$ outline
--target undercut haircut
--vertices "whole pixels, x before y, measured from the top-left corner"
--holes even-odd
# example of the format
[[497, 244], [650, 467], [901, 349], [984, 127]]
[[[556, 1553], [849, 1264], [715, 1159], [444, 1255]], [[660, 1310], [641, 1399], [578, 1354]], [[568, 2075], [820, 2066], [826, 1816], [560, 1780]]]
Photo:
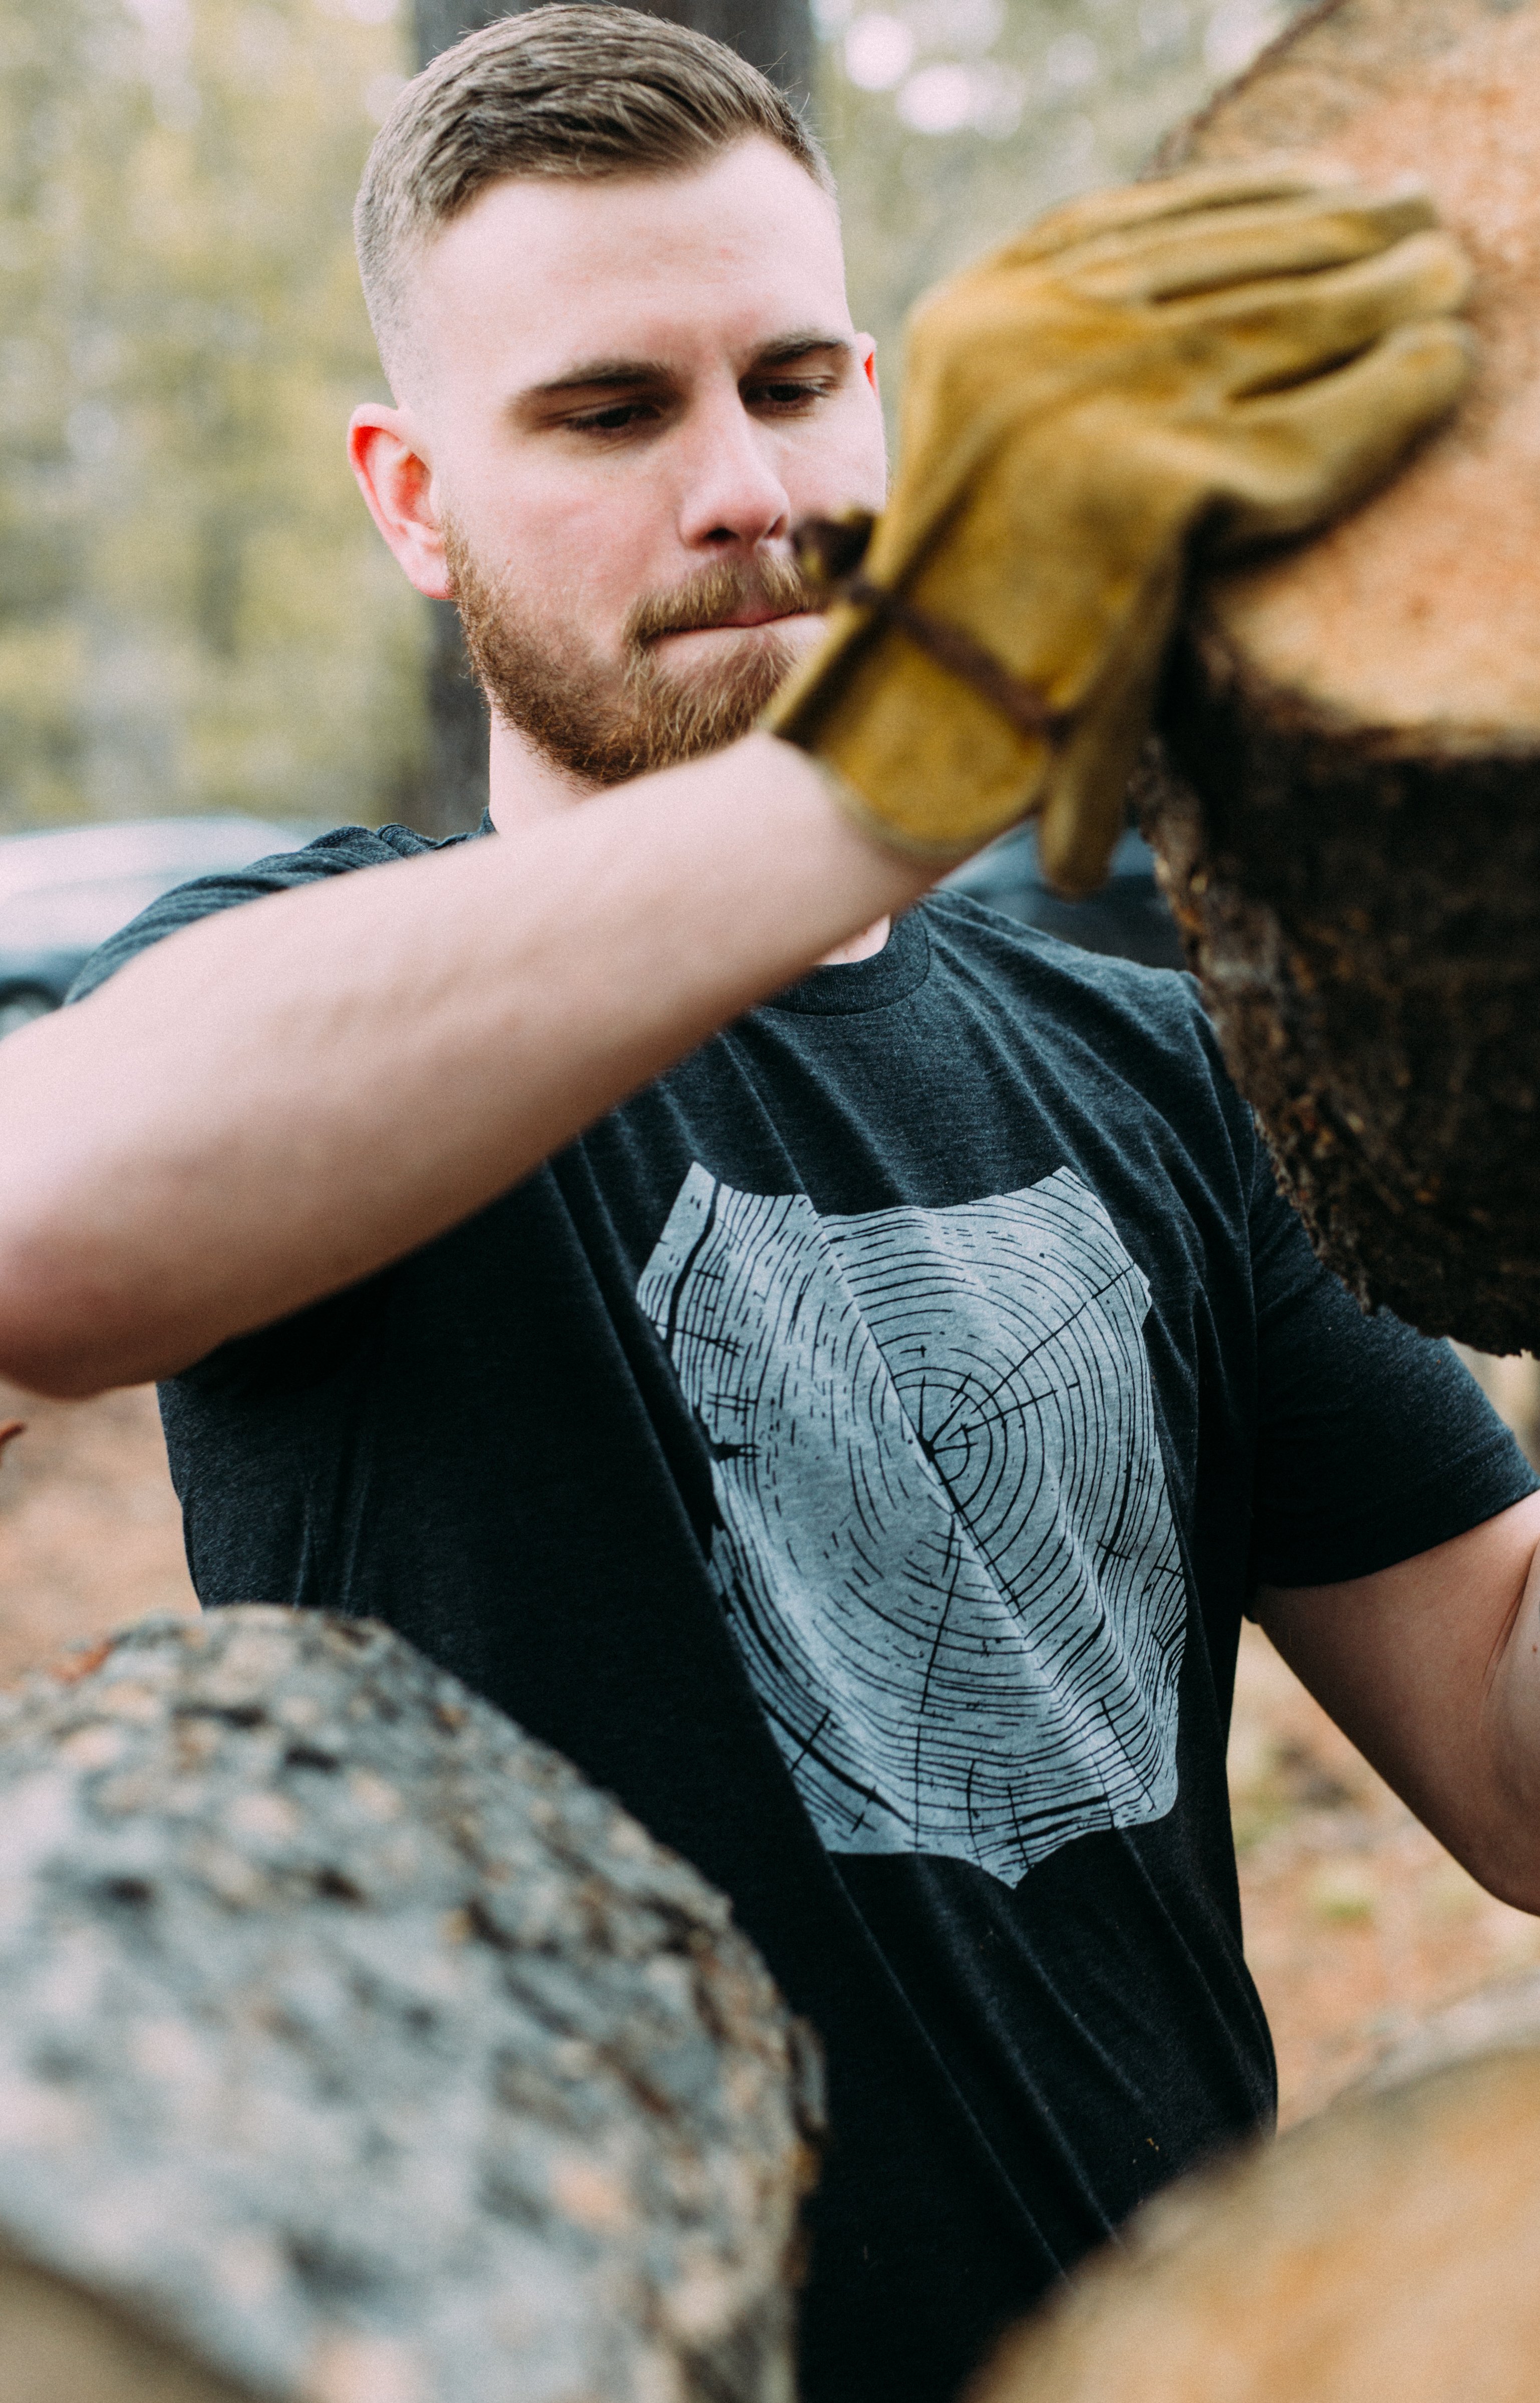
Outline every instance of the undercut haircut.
[[684, 26], [596, 0], [562, 0], [493, 22], [440, 54], [403, 90], [371, 146], [354, 215], [364, 295], [388, 376], [409, 346], [406, 288], [414, 257], [493, 182], [520, 176], [579, 179], [659, 176], [699, 169], [741, 140], [758, 135], [778, 144], [832, 199], [834, 183], [822, 149], [794, 107], [761, 73], [725, 45]]

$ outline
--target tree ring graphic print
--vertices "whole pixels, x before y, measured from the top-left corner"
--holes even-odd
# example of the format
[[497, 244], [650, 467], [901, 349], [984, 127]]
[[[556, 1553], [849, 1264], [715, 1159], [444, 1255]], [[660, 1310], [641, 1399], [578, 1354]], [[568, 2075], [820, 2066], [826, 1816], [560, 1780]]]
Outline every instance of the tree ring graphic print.
[[831, 1852], [934, 1854], [970, 1861], [1008, 1883], [1075, 1836], [1161, 1818], [1175, 1801], [1178, 1685], [1186, 1621], [1186, 1583], [1157, 1433], [1144, 1327], [1150, 1290], [1100, 1202], [1065, 1168], [1029, 1188], [944, 1209], [898, 1208], [824, 1218], [806, 1197], [738, 1193], [693, 1166], [639, 1285], [639, 1300], [665, 1344], [710, 1451], [717, 1514], [711, 1570], [753, 1683], [821, 1839]]

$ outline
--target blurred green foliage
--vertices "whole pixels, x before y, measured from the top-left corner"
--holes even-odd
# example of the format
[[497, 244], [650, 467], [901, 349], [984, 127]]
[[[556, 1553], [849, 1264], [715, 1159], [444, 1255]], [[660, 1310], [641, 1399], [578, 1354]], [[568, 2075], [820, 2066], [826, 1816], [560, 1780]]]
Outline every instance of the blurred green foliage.
[[[411, 814], [423, 772], [424, 616], [369, 525], [342, 457], [349, 406], [382, 388], [353, 268], [348, 213], [368, 142], [404, 70], [405, 31], [386, 0], [7, 0], [0, 22], [0, 831], [86, 819], [231, 809], [335, 821]], [[820, 113], [843, 186], [856, 312], [881, 340], [893, 390], [902, 312], [923, 285], [1065, 193], [1136, 171], [1163, 131], [1246, 58], [1280, 20], [1267, 0], [890, 0], [880, 9], [822, 0]]]
[[374, 121], [398, 81], [397, 32], [392, 21], [326, 13], [307, 0], [142, 0], [132, 13], [110, 0], [5, 0], [0, 49], [0, 828], [225, 808], [333, 819], [385, 814], [411, 789], [422, 747], [423, 617], [367, 519], [341, 450], [350, 405], [382, 387], [353, 267], [348, 212]]

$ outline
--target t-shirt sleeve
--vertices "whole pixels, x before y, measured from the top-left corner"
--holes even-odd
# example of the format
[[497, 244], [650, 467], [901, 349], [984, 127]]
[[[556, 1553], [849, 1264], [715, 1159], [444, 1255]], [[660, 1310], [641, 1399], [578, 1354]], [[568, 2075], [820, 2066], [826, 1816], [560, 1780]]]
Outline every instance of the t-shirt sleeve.
[[160, 896], [97, 949], [80, 969], [66, 996], [66, 1004], [81, 1000], [104, 984], [133, 957], [175, 932], [218, 911], [337, 875], [441, 847], [404, 827], [392, 826], [376, 830], [356, 826], [339, 827], [294, 853], [271, 855], [239, 870], [211, 874], [191, 881]]
[[1449, 1342], [1423, 1337], [1385, 1311], [1366, 1316], [1338, 1279], [1317, 1262], [1297, 1215], [1277, 1191], [1264, 1147], [1259, 1144], [1252, 1212], [1254, 1282], [1257, 1314], [1259, 1422], [1252, 1561], [1253, 1583], [1283, 1587], [1335, 1583], [1375, 1573], [1466, 1532], [1536, 1490], [1537, 1479], [1512, 1437]]

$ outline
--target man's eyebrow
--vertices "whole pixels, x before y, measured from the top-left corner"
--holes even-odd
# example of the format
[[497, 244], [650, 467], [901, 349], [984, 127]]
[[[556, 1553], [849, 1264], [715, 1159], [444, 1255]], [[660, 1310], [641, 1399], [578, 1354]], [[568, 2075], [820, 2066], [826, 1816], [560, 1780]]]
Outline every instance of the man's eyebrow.
[[751, 370], [789, 364], [813, 354], [835, 354], [843, 359], [853, 355], [853, 347], [848, 337], [821, 328], [803, 328], [779, 339], [756, 353], [751, 363]]
[[672, 382], [672, 371], [660, 361], [617, 357], [583, 362], [561, 376], [530, 387], [517, 396], [520, 402], [537, 401], [593, 388], [629, 388]]
[[[514, 408], [538, 410], [543, 403], [557, 402], [577, 394], [659, 388], [674, 382], [674, 371], [663, 361], [616, 356], [583, 361], [560, 376], [529, 387], [515, 396]], [[813, 354], [850, 356], [853, 347], [847, 337], [821, 328], [802, 328], [777, 339], [754, 354], [747, 372], [761, 372], [770, 368], [787, 365]]]

